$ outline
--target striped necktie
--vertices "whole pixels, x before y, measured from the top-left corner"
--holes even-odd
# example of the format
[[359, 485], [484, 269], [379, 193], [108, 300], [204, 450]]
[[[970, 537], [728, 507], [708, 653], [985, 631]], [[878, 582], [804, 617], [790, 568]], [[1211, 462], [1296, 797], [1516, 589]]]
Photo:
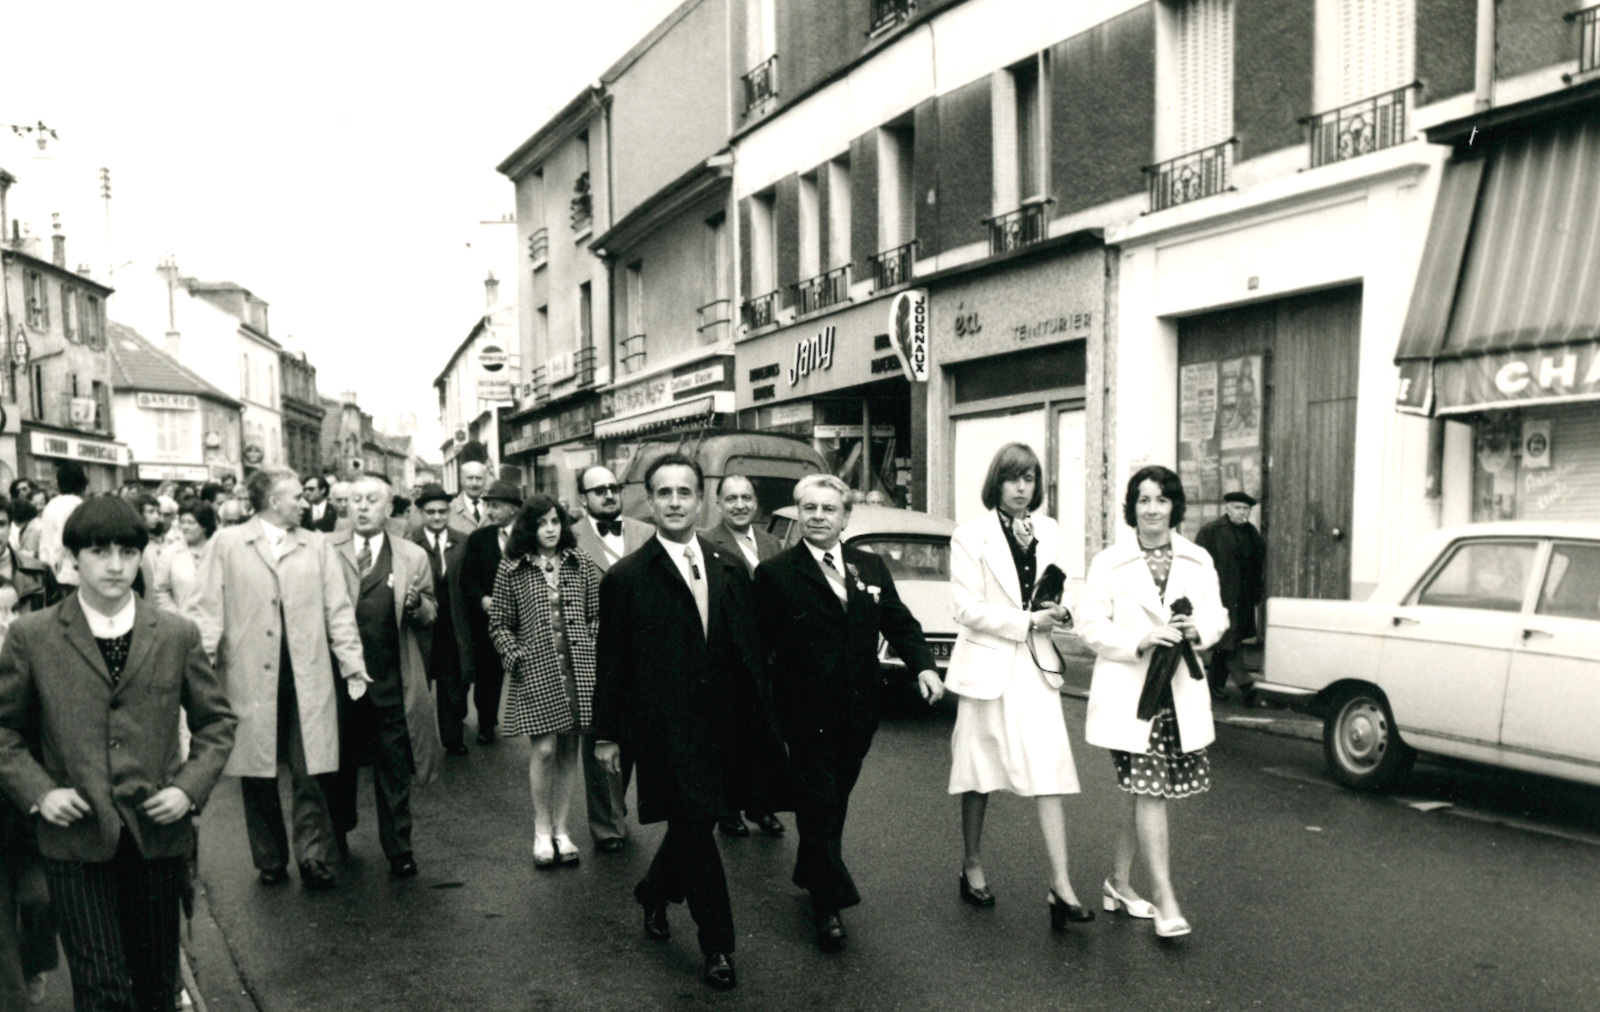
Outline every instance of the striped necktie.
[[842, 606], [848, 609], [848, 591], [842, 575], [836, 565], [831, 550], [823, 553], [822, 559], [824, 563], [823, 570]]
[[371, 571], [373, 564], [373, 558], [370, 538], [362, 538], [360, 548], [357, 555], [357, 564], [360, 575], [364, 577]]

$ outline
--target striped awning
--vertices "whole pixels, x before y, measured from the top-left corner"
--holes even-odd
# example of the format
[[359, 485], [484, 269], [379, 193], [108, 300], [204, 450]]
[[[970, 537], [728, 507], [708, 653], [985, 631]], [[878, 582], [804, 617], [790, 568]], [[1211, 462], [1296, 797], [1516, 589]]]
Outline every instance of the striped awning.
[[597, 422], [594, 427], [594, 438], [599, 439], [611, 439], [642, 435], [669, 430], [678, 426], [703, 421], [717, 414], [731, 411], [732, 391], [718, 392], [675, 403], [668, 406], [623, 417]]
[[1589, 117], [1503, 138], [1486, 154], [1458, 158], [1447, 165], [1425, 252], [1396, 356], [1402, 375], [1400, 409], [1425, 412], [1460, 413], [1537, 401], [1600, 399], [1600, 119]]

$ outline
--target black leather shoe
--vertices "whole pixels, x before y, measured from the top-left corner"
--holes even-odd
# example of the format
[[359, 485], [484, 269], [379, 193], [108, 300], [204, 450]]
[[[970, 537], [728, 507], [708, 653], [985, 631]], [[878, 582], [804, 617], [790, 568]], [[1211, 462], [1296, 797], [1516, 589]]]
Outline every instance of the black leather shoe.
[[785, 827], [775, 814], [768, 813], [763, 815], [756, 816], [752, 819], [763, 834], [772, 837], [785, 835]]
[[625, 838], [619, 837], [612, 837], [596, 841], [595, 846], [600, 853], [609, 854], [614, 854], [619, 852], [624, 849], [626, 843]]
[[1229, 697], [1225, 691], [1217, 688], [1210, 689], [1212, 700], [1219, 702], [1223, 702], [1227, 701]]
[[333, 889], [336, 884], [336, 877], [324, 862], [318, 861], [308, 861], [299, 863], [299, 872], [304, 888], [322, 891]]
[[1052, 930], [1063, 930], [1069, 921], [1075, 923], [1091, 922], [1096, 918], [1094, 912], [1079, 905], [1067, 903], [1051, 888], [1048, 899]]
[[750, 836], [748, 828], [741, 818], [736, 816], [718, 820], [718, 829], [724, 836], [735, 837], [746, 837]]
[[412, 855], [407, 854], [390, 859], [390, 875], [396, 878], [412, 878], [418, 875], [419, 869]]
[[996, 901], [994, 895], [985, 887], [973, 887], [970, 883], [964, 869], [960, 876], [960, 898], [965, 902], [973, 906], [983, 908], [993, 907]]
[[670, 926], [668, 921], [666, 903], [655, 900], [652, 896], [647, 881], [642, 881], [636, 885], [634, 892], [635, 898], [643, 908], [643, 922], [646, 936], [653, 940], [662, 941], [670, 939]]
[[736, 973], [730, 955], [718, 952], [708, 952], [705, 957], [705, 966], [703, 978], [708, 985], [718, 990], [730, 990], [736, 986]]
[[493, 727], [485, 730], [480, 730], [476, 737], [477, 743], [482, 746], [492, 746], [495, 742], [495, 733]]
[[819, 913], [817, 920], [817, 936], [819, 945], [822, 951], [832, 953], [840, 951], [847, 935], [839, 913], [835, 911], [824, 915]]
[[258, 876], [261, 885], [277, 885], [288, 881], [288, 872], [286, 867], [280, 866], [275, 868], [260, 869]]
[[460, 757], [469, 755], [469, 749], [463, 744], [453, 744], [444, 747], [447, 755]]
[[337, 853], [341, 861], [348, 861], [350, 858], [350, 849], [348, 841], [347, 833], [342, 831], [336, 831], [335, 834]]

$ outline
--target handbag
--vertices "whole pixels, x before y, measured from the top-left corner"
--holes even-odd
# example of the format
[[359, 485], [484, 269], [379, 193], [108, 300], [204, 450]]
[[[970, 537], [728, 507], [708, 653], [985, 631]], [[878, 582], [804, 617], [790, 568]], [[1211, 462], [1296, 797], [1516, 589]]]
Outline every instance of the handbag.
[[[1052, 563], [1046, 566], [1035, 583], [1028, 609], [1030, 613], [1060, 604], [1065, 594], [1066, 575], [1060, 567]], [[1031, 630], [1025, 638], [1034, 664], [1042, 671], [1052, 674], [1063, 675], [1066, 667], [1065, 659], [1061, 655], [1052, 638], [1049, 643], [1061, 666], [1053, 669], [1045, 667], [1039, 660]], [[1070, 628], [1072, 621], [1070, 613], [1064, 627]]]
[[[1180, 660], [1187, 666], [1191, 677], [1198, 680], [1204, 679], [1205, 675], [1188, 640], [1184, 639], [1176, 646], [1162, 644], [1153, 649], [1145, 680], [1138, 703], [1137, 716], [1140, 721], [1151, 720], [1161, 708], [1162, 688], [1168, 684], [1175, 673]], [[1180, 597], [1171, 604], [1172, 615], [1193, 615], [1193, 606], [1187, 597]]]

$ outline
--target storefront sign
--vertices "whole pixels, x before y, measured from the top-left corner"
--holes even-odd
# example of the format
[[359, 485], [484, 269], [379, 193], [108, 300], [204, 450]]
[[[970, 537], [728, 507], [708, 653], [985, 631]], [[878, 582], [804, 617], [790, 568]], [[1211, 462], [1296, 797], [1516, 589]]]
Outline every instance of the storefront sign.
[[800, 402], [775, 405], [770, 410], [770, 423], [773, 427], [800, 424], [807, 424], [813, 422], [813, 408], [811, 402]]
[[1521, 467], [1526, 470], [1541, 470], [1551, 468], [1551, 434], [1552, 424], [1549, 419], [1537, 420], [1525, 419], [1522, 426], [1521, 439]]
[[479, 365], [484, 372], [492, 375], [503, 370], [507, 363], [507, 357], [505, 351], [497, 345], [485, 345], [479, 352]]
[[900, 292], [890, 301], [888, 331], [896, 356], [905, 375], [912, 382], [927, 382], [929, 366], [928, 299], [926, 290], [913, 289]]
[[1434, 395], [1438, 413], [1457, 413], [1536, 402], [1600, 399], [1600, 340], [1559, 347], [1493, 354], [1467, 359], [1437, 361], [1433, 365]]
[[931, 291], [929, 302], [929, 331], [942, 335], [938, 353], [941, 364], [991, 354], [1003, 354], [1031, 346], [1100, 338], [1104, 327], [1102, 310], [1106, 296], [1105, 252], [1097, 248], [1044, 260], [1002, 272], [955, 277]]
[[130, 460], [126, 447], [113, 442], [65, 436], [32, 430], [30, 434], [30, 448], [33, 455], [70, 459], [113, 466], [121, 466]]
[[138, 478], [142, 481], [172, 481], [205, 482], [210, 480], [210, 470], [203, 466], [152, 464], [138, 464]]
[[[886, 327], [886, 300], [876, 300], [826, 315], [825, 320], [782, 328], [739, 343], [736, 347], [735, 388], [739, 409], [813, 397], [898, 375], [902, 372]], [[888, 372], [875, 371], [875, 360], [886, 360]]]
[[670, 383], [671, 393], [675, 396], [705, 387], [725, 382], [726, 370], [723, 364], [718, 363], [713, 365], [700, 368], [692, 372], [674, 376]]
[[[858, 425], [815, 425], [812, 430], [812, 436], [816, 439], [824, 439], [861, 438], [864, 426]], [[895, 425], [873, 425], [872, 430], [873, 439], [891, 438], [897, 435]]]
[[496, 379], [486, 378], [479, 378], [477, 385], [477, 395], [480, 400], [495, 401], [506, 401], [511, 400], [511, 381], [507, 378]]
[[788, 370], [788, 383], [792, 387], [814, 370], [826, 370], [832, 367], [836, 332], [834, 327], [825, 327], [821, 333], [796, 341], [794, 351], [794, 363]]
[[136, 396], [136, 406], [141, 409], [184, 411], [198, 411], [199, 403], [197, 396], [166, 393], [138, 392]]
[[645, 381], [603, 393], [601, 412], [604, 417], [618, 417], [656, 408], [671, 402], [672, 398], [669, 381], [666, 377], [656, 377]]

